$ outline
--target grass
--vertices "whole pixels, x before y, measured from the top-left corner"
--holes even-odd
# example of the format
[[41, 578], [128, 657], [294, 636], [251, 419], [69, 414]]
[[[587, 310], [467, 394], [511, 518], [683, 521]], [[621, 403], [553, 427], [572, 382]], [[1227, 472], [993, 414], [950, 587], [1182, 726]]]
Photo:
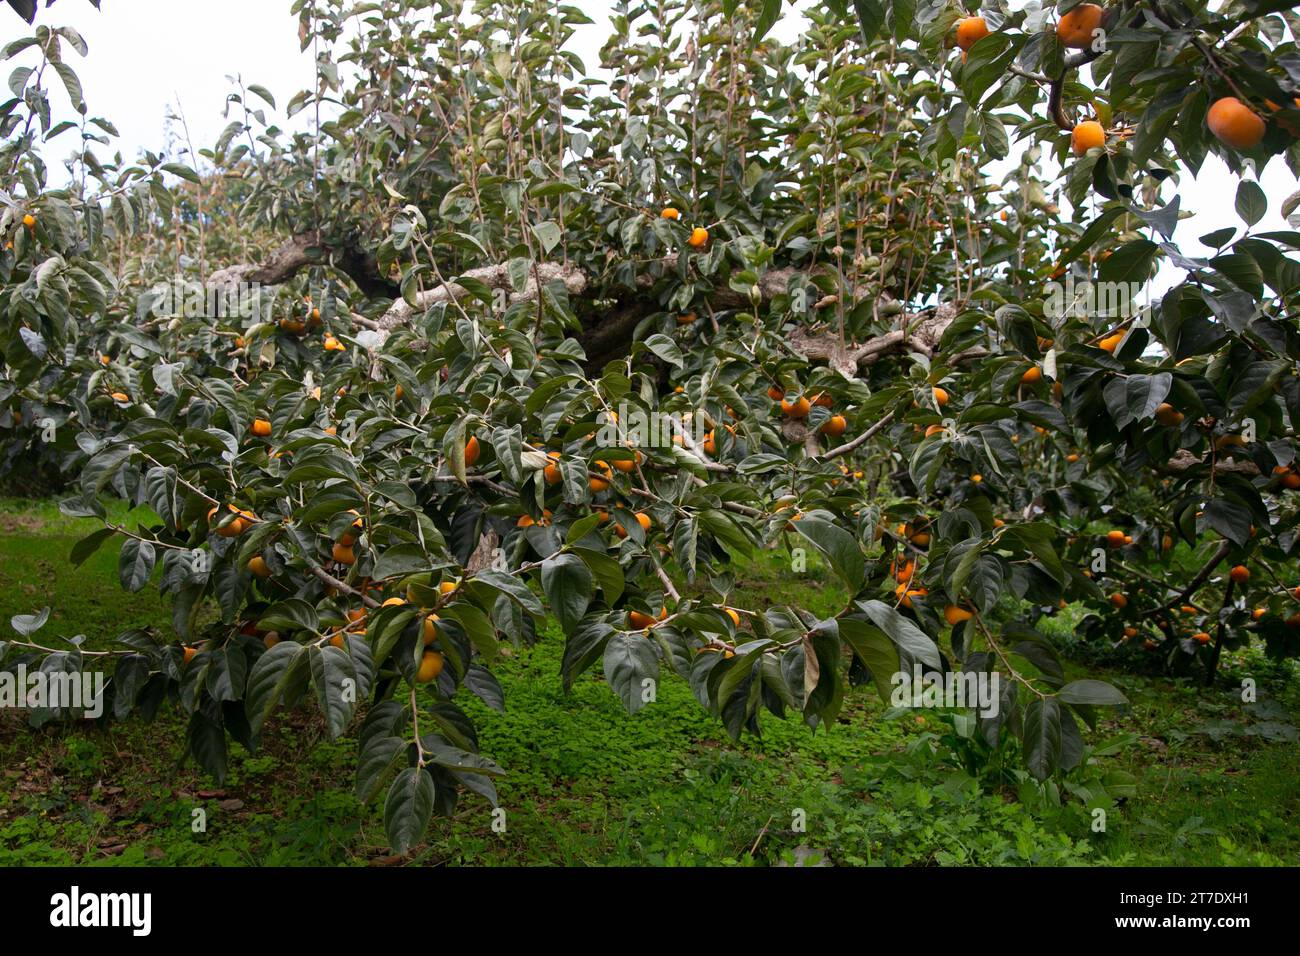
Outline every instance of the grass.
[[[1300, 753], [1293, 740], [1300, 707], [1293, 671], [1247, 654], [1227, 662], [1231, 674], [1257, 676], [1261, 699], [1249, 705], [1234, 692], [1118, 669], [1103, 673], [1134, 701], [1129, 713], [1105, 721], [1100, 737], [1131, 731], [1138, 741], [1105, 762], [1138, 776], [1139, 795], [1110, 810], [1103, 833], [1077, 802], [1017, 801], [1006, 787], [981, 786], [932, 745], [944, 728], [943, 714], [896, 715], [863, 687], [850, 695], [835, 727], [812, 730], [794, 719], [763, 718], [763, 735], [734, 745], [676, 677], [661, 682], [655, 702], [633, 717], [626, 714], [594, 668], [565, 696], [558, 681], [563, 637], [549, 623], [536, 647], [515, 649], [494, 669], [506, 692], [507, 712], [493, 713], [468, 694], [457, 699], [478, 724], [481, 748], [509, 771], [498, 785], [503, 817], [477, 796], [465, 795], [451, 819], [435, 819], [427, 842], [404, 861], [389, 856], [378, 805], [361, 806], [351, 792], [355, 738], [329, 741], [315, 709], [276, 712], [255, 755], [232, 744], [230, 776], [219, 791], [191, 765], [178, 766], [186, 722], [175, 706], [165, 705], [156, 720], [30, 729], [22, 712], [0, 710], [0, 864], [512, 865], [527, 864], [771, 865], [801, 860], [863, 865], [1005, 864], [1294, 865], [1300, 858]], [[130, 625], [169, 627], [170, 612], [152, 589], [128, 595], [117, 584], [116, 549], [110, 544], [76, 569], [66, 562], [70, 548], [96, 523], [62, 517], [50, 502], [0, 503], [0, 610], [5, 618], [51, 605], [54, 622], [40, 634], [84, 635], [101, 645]], [[843, 600], [816, 566], [792, 579], [780, 554], [766, 553], [742, 571], [728, 602], [752, 609], [792, 601], [821, 614], [835, 613]]]

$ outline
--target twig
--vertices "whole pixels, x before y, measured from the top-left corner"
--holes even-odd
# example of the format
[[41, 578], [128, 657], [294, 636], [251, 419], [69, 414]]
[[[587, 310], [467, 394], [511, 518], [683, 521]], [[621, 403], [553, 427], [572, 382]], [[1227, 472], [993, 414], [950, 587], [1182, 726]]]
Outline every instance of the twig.
[[1219, 545], [1211, 557], [1182, 592], [1169, 602], [1161, 606], [1158, 610], [1166, 610], [1185, 603], [1208, 578], [1216, 567], [1227, 555], [1231, 548], [1231, 542], [1225, 539]]

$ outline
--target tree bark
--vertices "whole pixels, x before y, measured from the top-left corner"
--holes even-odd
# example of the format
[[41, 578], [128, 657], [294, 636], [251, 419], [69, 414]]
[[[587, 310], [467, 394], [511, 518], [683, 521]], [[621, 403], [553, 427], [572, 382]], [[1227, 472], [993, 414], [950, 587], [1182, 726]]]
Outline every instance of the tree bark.
[[352, 246], [329, 246], [317, 231], [297, 235], [269, 255], [260, 264], [243, 264], [231, 266], [213, 273], [208, 282], [211, 286], [223, 286], [241, 282], [255, 283], [266, 286], [279, 285], [291, 279], [303, 269], [315, 264], [329, 265], [348, 276], [364, 294], [370, 297], [393, 297], [399, 294], [399, 285], [381, 275], [375, 258]]

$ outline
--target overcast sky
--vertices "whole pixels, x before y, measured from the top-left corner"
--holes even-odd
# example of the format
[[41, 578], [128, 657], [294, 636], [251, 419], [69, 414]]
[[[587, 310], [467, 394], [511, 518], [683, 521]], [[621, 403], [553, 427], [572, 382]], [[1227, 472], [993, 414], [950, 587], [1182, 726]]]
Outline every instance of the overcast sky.
[[[89, 114], [107, 117], [121, 133], [117, 147], [131, 160], [144, 148], [163, 148], [165, 117], [180, 104], [197, 149], [212, 144], [229, 120], [221, 116], [231, 85], [225, 77], [241, 75], [245, 83], [258, 83], [270, 89], [281, 108], [297, 91], [312, 86], [312, 55], [298, 52], [297, 19], [289, 13], [291, 0], [102, 0], [100, 13], [86, 0], [59, 0], [53, 9], [41, 11], [41, 21], [51, 25], [70, 24], [83, 34], [91, 51], [86, 59], [70, 56], [87, 92]], [[1218, 159], [1210, 156], [1196, 181], [1185, 176], [1180, 188], [1183, 210], [1193, 210], [1197, 216], [1180, 224], [1176, 237], [1188, 254], [1205, 253], [1196, 238], [1224, 226], [1240, 226], [1233, 209], [1236, 181]], [[607, 34], [609, 4], [604, 0], [584, 0], [580, 5], [597, 23], [583, 28], [570, 44], [593, 75], [598, 73], [598, 51]], [[1269, 200], [1268, 214], [1255, 231], [1289, 228], [1279, 213], [1282, 202], [1298, 185], [1279, 156], [1270, 163], [1260, 181]], [[0, 42], [22, 35], [27, 25], [0, 3]], [[772, 32], [787, 42], [802, 28], [802, 18], [787, 15]], [[45, 157], [53, 163], [74, 148], [71, 132], [52, 143]], [[1177, 281], [1181, 274], [1166, 265], [1156, 283], [1156, 293]]]

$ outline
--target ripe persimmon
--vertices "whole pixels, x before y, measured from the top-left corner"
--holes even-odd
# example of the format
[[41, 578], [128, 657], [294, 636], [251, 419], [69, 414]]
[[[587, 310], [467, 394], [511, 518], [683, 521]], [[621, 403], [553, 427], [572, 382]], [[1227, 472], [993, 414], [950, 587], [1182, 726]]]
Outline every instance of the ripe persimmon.
[[1099, 122], [1092, 120], [1085, 120], [1075, 125], [1071, 134], [1071, 142], [1074, 155], [1082, 156], [1093, 148], [1104, 148], [1106, 139], [1105, 131]]
[[543, 470], [543, 477], [546, 484], [551, 485], [559, 484], [563, 479], [563, 475], [557, 464], [561, 457], [560, 453], [552, 451], [548, 453], [548, 457], [552, 459], [551, 463], [546, 465]]
[[989, 35], [990, 31], [984, 18], [980, 16], [972, 16], [959, 19], [956, 24], [956, 44], [963, 51], [967, 51], [978, 41]]
[[590, 476], [589, 483], [590, 490], [594, 493], [606, 490], [610, 485], [610, 480], [612, 476], [612, 472], [608, 464], [602, 460], [594, 460], [593, 465], [603, 474], [599, 476]]
[[1183, 413], [1174, 408], [1171, 404], [1166, 402], [1159, 405], [1156, 410], [1155, 417], [1158, 423], [1167, 427], [1174, 427], [1181, 424], [1184, 419]]
[[950, 604], [945, 607], [944, 612], [944, 617], [946, 621], [950, 626], [954, 626], [959, 623], [970, 620], [973, 616], [973, 612], [959, 606]]
[[1090, 3], [1084, 3], [1075, 7], [1061, 17], [1057, 25], [1057, 35], [1063, 45], [1068, 48], [1077, 49], [1086, 49], [1092, 46], [1095, 32], [1100, 26], [1104, 13], [1102, 6]]
[[444, 662], [442, 654], [436, 651], [425, 651], [416, 675], [416, 683], [423, 684], [429, 683], [436, 679], [443, 670]]
[[636, 450], [634, 459], [623, 459], [617, 460], [612, 463], [614, 468], [620, 472], [629, 473], [635, 470], [636, 466], [640, 464], [644, 458], [641, 452]]
[[803, 396], [798, 396], [794, 402], [782, 399], [781, 404], [781, 408], [784, 414], [792, 418], [801, 419], [806, 417], [810, 413], [811, 406], [807, 398]]
[[1206, 119], [1207, 126], [1216, 138], [1226, 145], [1238, 150], [1250, 149], [1257, 145], [1263, 138], [1265, 131], [1265, 122], [1257, 114], [1235, 97], [1221, 97], [1213, 103], [1207, 112]]
[[847, 426], [846, 419], [841, 415], [834, 415], [823, 424], [820, 429], [821, 433], [834, 437], [838, 437], [844, 434]]
[[628, 612], [628, 618], [630, 626], [638, 630], [647, 629], [654, 626], [656, 622], [654, 616], [633, 610]]

